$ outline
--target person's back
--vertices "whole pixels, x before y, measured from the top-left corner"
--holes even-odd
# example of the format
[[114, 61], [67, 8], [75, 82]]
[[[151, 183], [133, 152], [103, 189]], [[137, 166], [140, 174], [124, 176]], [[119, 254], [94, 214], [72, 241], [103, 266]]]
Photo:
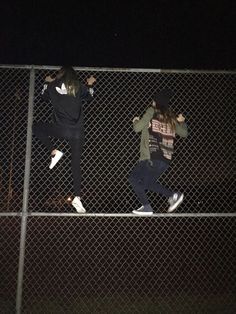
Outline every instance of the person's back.
[[164, 121], [161, 113], [156, 113], [150, 122], [149, 133], [149, 145], [150, 155], [151, 159], [160, 159], [166, 161], [166, 162], [171, 160], [174, 150], [174, 149], [175, 127], [172, 128], [171, 124]]
[[44, 99], [50, 99], [52, 103], [54, 110], [53, 120], [56, 124], [61, 125], [66, 127], [79, 128], [83, 127], [83, 117], [82, 102], [84, 99], [87, 103], [92, 100], [92, 94], [86, 86], [79, 82], [78, 78], [74, 69], [70, 67], [63, 67], [58, 73], [54, 80], [49, 79], [49, 83], [43, 91], [42, 95]]
[[47, 148], [51, 155], [51, 162], [48, 168], [53, 169], [60, 159], [63, 157], [64, 153], [60, 150], [56, 149], [51, 141], [51, 137], [68, 140], [71, 150], [71, 163], [73, 178], [74, 192], [75, 196], [72, 203], [78, 213], [85, 213], [86, 211], [83, 206], [80, 199], [81, 183], [81, 174], [80, 163], [84, 140], [82, 101], [88, 101], [92, 100], [93, 92], [92, 86], [96, 79], [92, 76], [87, 79], [87, 86], [80, 83], [77, 77], [75, 70], [71, 67], [62, 67], [55, 77], [47, 76], [45, 82], [41, 95], [44, 100], [50, 100], [54, 110], [53, 119], [53, 123], [39, 122], [33, 124], [33, 133]]
[[142, 215], [152, 215], [153, 211], [145, 191], [153, 191], [165, 196], [168, 197], [169, 205], [168, 212], [171, 212], [179, 206], [183, 200], [183, 193], [172, 191], [160, 184], [157, 180], [168, 168], [174, 152], [174, 140], [176, 134], [182, 137], [187, 137], [187, 127], [185, 123], [185, 119], [181, 114], [177, 116], [172, 111], [169, 106], [169, 101], [173, 94], [172, 90], [165, 89], [154, 95], [152, 105], [146, 111], [142, 118], [136, 117], [133, 120], [134, 132], [141, 132], [140, 151], [140, 156], [139, 163], [135, 166], [130, 175], [129, 180], [142, 205], [139, 209], [131, 211], [135, 214]]

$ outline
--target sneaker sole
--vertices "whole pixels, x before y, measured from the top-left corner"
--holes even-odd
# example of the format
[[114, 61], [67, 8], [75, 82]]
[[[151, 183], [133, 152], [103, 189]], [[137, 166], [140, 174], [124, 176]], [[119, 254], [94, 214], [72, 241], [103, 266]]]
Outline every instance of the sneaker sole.
[[72, 206], [76, 209], [77, 213], [86, 213], [86, 210], [85, 209], [80, 207], [76, 204], [73, 204], [72, 202]]
[[169, 208], [167, 212], [170, 213], [174, 211], [183, 201], [184, 195], [182, 194], [178, 201], [171, 207]]
[[52, 165], [50, 163], [49, 168], [49, 169], [53, 169], [63, 156], [65, 154], [63, 153], [62, 153], [56, 162]]
[[146, 216], [150, 216], [153, 215], [153, 212], [143, 212], [135, 210], [131, 212], [136, 215]]

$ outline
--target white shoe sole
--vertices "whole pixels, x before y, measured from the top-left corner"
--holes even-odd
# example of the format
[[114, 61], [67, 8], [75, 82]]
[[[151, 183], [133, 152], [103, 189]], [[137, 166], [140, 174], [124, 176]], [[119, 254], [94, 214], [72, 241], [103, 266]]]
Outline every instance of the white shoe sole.
[[138, 210], [133, 210], [132, 213], [138, 215], [145, 216], [149, 216], [153, 215], [153, 212], [146, 212]]
[[58, 151], [54, 157], [52, 157], [51, 163], [49, 167], [49, 169], [53, 169], [54, 167], [59, 161], [63, 156], [64, 154], [62, 152]]
[[170, 213], [174, 211], [183, 201], [184, 196], [182, 193], [181, 195], [177, 202], [176, 202], [172, 205], [169, 207], [167, 212]]

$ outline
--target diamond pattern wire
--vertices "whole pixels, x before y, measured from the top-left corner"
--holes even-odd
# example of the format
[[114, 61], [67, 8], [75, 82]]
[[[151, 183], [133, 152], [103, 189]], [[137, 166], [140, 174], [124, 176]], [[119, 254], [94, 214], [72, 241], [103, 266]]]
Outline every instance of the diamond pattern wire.
[[17, 275], [18, 265], [19, 248], [20, 232], [20, 217], [0, 217], [0, 314], [8, 314], [15, 313], [15, 307]]
[[0, 211], [5, 212], [20, 211], [22, 207], [22, 201], [23, 185], [25, 161], [26, 136], [28, 108], [29, 86], [29, 71], [24, 69], [2, 68], [0, 70], [1, 79], [0, 90], [1, 97], [0, 102], [0, 132], [1, 136], [0, 145], [0, 196]]
[[[235, 217], [155, 217], [151, 218], [131, 217], [68, 217], [28, 216], [22, 313], [182, 313], [236, 313], [235, 292]], [[181, 213], [235, 213], [234, 164], [235, 148], [234, 138], [235, 122], [235, 73], [159, 72], [146, 71], [92, 70], [77, 69], [82, 82], [92, 74], [97, 78], [94, 102], [84, 106], [86, 138], [82, 163], [82, 200], [88, 212], [101, 213], [127, 213], [140, 206], [128, 182], [128, 177], [139, 156], [139, 136], [133, 132], [131, 120], [134, 116], [143, 114], [156, 90], [165, 87], [173, 88], [175, 95], [171, 104], [176, 113], [184, 112], [189, 128], [189, 137], [185, 140], [177, 139], [174, 160], [170, 169], [159, 180], [171, 188], [185, 192], [185, 201], [177, 211]], [[9, 216], [0, 218], [0, 313], [14, 313], [19, 253], [20, 225], [19, 217], [10, 216], [11, 212], [20, 212], [22, 207], [28, 111], [29, 85], [29, 68], [0, 67], [1, 83], [0, 90], [1, 96], [0, 187], [1, 194], [0, 211]], [[75, 212], [67, 198], [72, 195], [72, 176], [70, 166], [70, 152], [68, 143], [53, 139], [56, 145], [65, 152], [65, 156], [55, 169], [48, 171], [50, 157], [45, 149], [33, 136], [29, 202], [29, 212]], [[33, 121], [50, 121], [52, 110], [51, 105], [41, 100], [40, 95], [45, 76], [55, 71], [46, 67], [36, 67]], [[165, 213], [167, 208], [166, 200], [154, 194], [148, 193], [156, 213]]]
[[[88, 212], [129, 212], [140, 205], [129, 184], [128, 179], [130, 172], [138, 160], [139, 156], [139, 136], [133, 132], [131, 119], [137, 115], [142, 115], [150, 104], [152, 95], [155, 91], [165, 87], [170, 87], [176, 92], [171, 104], [176, 113], [184, 112], [189, 128], [189, 135], [187, 139], [177, 139], [175, 156], [169, 171], [161, 177], [160, 181], [174, 190], [179, 190], [185, 192], [185, 200], [179, 211], [184, 212], [234, 212], [234, 180], [233, 176], [235, 148], [233, 137], [233, 132], [235, 125], [235, 75], [227, 73], [172, 73], [101, 71], [78, 71], [79, 79], [84, 82], [87, 77], [92, 74], [97, 78], [94, 100], [90, 105], [84, 105], [86, 139], [83, 153], [82, 168], [82, 197], [84, 205]], [[69, 147], [66, 142], [55, 141], [55, 145], [65, 152], [65, 156], [55, 169], [50, 171], [48, 167], [50, 156], [39, 142], [33, 137], [32, 167], [31, 172], [31, 189], [29, 207], [31, 211], [55, 212], [70, 212], [74, 211], [67, 199], [73, 197]], [[52, 108], [39, 97], [44, 78], [49, 72], [44, 69], [37, 70], [34, 112], [34, 121], [50, 121]], [[150, 199], [156, 212], [167, 212], [167, 200], [150, 192]]]
[[23, 313], [158, 313], [234, 313], [235, 305], [235, 260], [234, 256], [235, 242], [235, 219], [227, 217], [164, 217], [160, 219], [153, 218], [117, 217], [29, 217], [24, 280], [23, 305]]

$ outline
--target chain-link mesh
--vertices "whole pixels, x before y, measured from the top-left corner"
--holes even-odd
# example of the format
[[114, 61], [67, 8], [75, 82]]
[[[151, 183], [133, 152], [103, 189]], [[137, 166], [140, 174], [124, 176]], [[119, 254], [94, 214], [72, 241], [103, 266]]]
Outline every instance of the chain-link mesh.
[[235, 307], [235, 260], [234, 256], [235, 242], [235, 218], [211, 218], [167, 217], [160, 219], [155, 218], [101, 217], [30, 217], [28, 223], [24, 288], [24, 313], [131, 313], [234, 313]]
[[[172, 104], [174, 110], [185, 114], [189, 129], [189, 137], [184, 140], [178, 138], [173, 162], [169, 171], [162, 176], [161, 181], [170, 188], [183, 191], [185, 195], [185, 201], [179, 210], [181, 212], [233, 212], [235, 202], [234, 195], [234, 144], [233, 131], [235, 127], [234, 105], [235, 101], [235, 74], [223, 73], [170, 73], [148, 72], [102, 71], [97, 70], [91, 71], [77, 71], [82, 82], [90, 73], [97, 77], [94, 100], [90, 105], [84, 105], [86, 138], [82, 163], [82, 197], [88, 212], [129, 212], [139, 204], [128, 182], [130, 172], [138, 160], [139, 150], [139, 136], [133, 132], [131, 120], [134, 116], [143, 114], [156, 90], [165, 87], [171, 87], [175, 93]], [[29, 81], [29, 70], [3, 68], [1, 72], [2, 79], [1, 92], [1, 162], [0, 175], [2, 211], [16, 210], [21, 208], [24, 165]], [[31, 188], [29, 208], [33, 211], [74, 211], [66, 199], [73, 195], [69, 145], [65, 142], [55, 141], [56, 145], [64, 150], [65, 156], [57, 167], [50, 172], [48, 166], [50, 155], [37, 139], [33, 138], [33, 147], [31, 177]], [[40, 94], [45, 76], [53, 71], [38, 69], [36, 73], [34, 111], [34, 121], [51, 121], [52, 107], [41, 99]], [[157, 212], [165, 212], [167, 207], [166, 200], [150, 192], [151, 203]]]
[[0, 217], [0, 314], [9, 314], [14, 313], [15, 308], [16, 290], [18, 263], [19, 250], [20, 232], [20, 217]]
[[[115, 213], [106, 217], [87, 215], [78, 218], [67, 197], [73, 197], [70, 148], [66, 141], [51, 139], [65, 154], [54, 170], [49, 170], [50, 156], [44, 146], [33, 136], [28, 209], [31, 213], [26, 213], [28, 186], [24, 185], [25, 160], [29, 160], [30, 156], [26, 154], [26, 146], [30, 77], [30, 67], [12, 67], [0, 66], [1, 88], [0, 189], [1, 193], [0, 206], [0, 262], [0, 313], [14, 313], [20, 236], [20, 216], [29, 218], [22, 221], [21, 258], [25, 270], [23, 284], [18, 276], [18, 310], [21, 302], [21, 290], [23, 286], [23, 300], [22, 313], [228, 313], [236, 313], [235, 290], [235, 204], [234, 173], [235, 143], [234, 139], [235, 121], [235, 72], [191, 72], [139, 70], [76, 69], [81, 82], [92, 74], [97, 78], [93, 103], [84, 106], [85, 126], [85, 142], [82, 161], [82, 199], [88, 213]], [[175, 94], [171, 104], [176, 113], [182, 112], [186, 117], [190, 135], [185, 139], [177, 139], [174, 159], [170, 168], [159, 180], [171, 189], [183, 191], [186, 198], [175, 216], [166, 216], [167, 204], [165, 199], [149, 191], [151, 203], [158, 217], [146, 218], [117, 215], [121, 213], [129, 213], [140, 205], [128, 181], [129, 174], [139, 158], [139, 135], [134, 133], [132, 126], [133, 116], [142, 115], [150, 104], [153, 92], [165, 87], [171, 87]], [[33, 67], [35, 82], [33, 121], [51, 121], [52, 106], [41, 99], [40, 95], [45, 76], [53, 73], [55, 69], [44, 67]], [[23, 275], [23, 268], [19, 266], [19, 274]], [[27, 221], [26, 243], [24, 236]], [[24, 244], [27, 248], [24, 261]], [[24, 211], [21, 212], [24, 196]], [[51, 216], [51, 212], [56, 212], [55, 216]]]
[[[235, 102], [235, 75], [231, 74], [193, 73], [119, 72], [113, 71], [78, 71], [79, 78], [83, 81], [92, 73], [97, 79], [94, 100], [90, 105], [84, 105], [86, 137], [82, 163], [82, 198], [88, 212], [128, 212], [140, 206], [128, 181], [129, 174], [139, 158], [139, 136], [133, 132], [131, 120], [134, 116], [142, 115], [151, 101], [152, 96], [156, 90], [166, 87], [172, 88], [175, 93], [172, 103], [173, 109], [177, 112], [184, 112], [189, 128], [189, 136], [186, 140], [178, 139], [176, 143], [176, 150], [173, 163], [169, 171], [162, 176], [161, 181], [172, 189], [182, 191], [186, 194], [185, 201], [179, 210], [181, 212], [230, 212], [234, 211], [235, 200], [233, 196], [234, 186], [233, 169], [234, 152], [233, 131], [235, 124], [234, 106]], [[55, 141], [55, 145], [65, 152], [65, 156], [57, 167], [51, 172], [48, 168], [50, 156], [44, 147], [34, 137], [33, 142], [33, 156], [31, 174], [31, 190], [29, 206], [31, 211], [74, 211], [66, 200], [73, 195], [69, 145], [65, 142]], [[41, 88], [47, 71], [38, 70], [36, 76], [36, 86], [34, 112], [34, 121], [51, 121], [51, 106], [43, 101], [40, 96]], [[166, 212], [167, 206], [166, 200], [150, 192], [150, 199], [156, 212]]]
[[1, 102], [0, 117], [1, 124], [0, 128], [1, 132], [0, 147], [0, 190], [1, 194], [0, 203], [0, 212], [13, 211], [17, 211], [21, 210], [22, 206], [23, 183], [24, 177], [25, 155], [26, 144], [28, 107], [29, 87], [29, 71], [25, 69], [1, 68], [0, 71], [1, 82], [0, 87]]

